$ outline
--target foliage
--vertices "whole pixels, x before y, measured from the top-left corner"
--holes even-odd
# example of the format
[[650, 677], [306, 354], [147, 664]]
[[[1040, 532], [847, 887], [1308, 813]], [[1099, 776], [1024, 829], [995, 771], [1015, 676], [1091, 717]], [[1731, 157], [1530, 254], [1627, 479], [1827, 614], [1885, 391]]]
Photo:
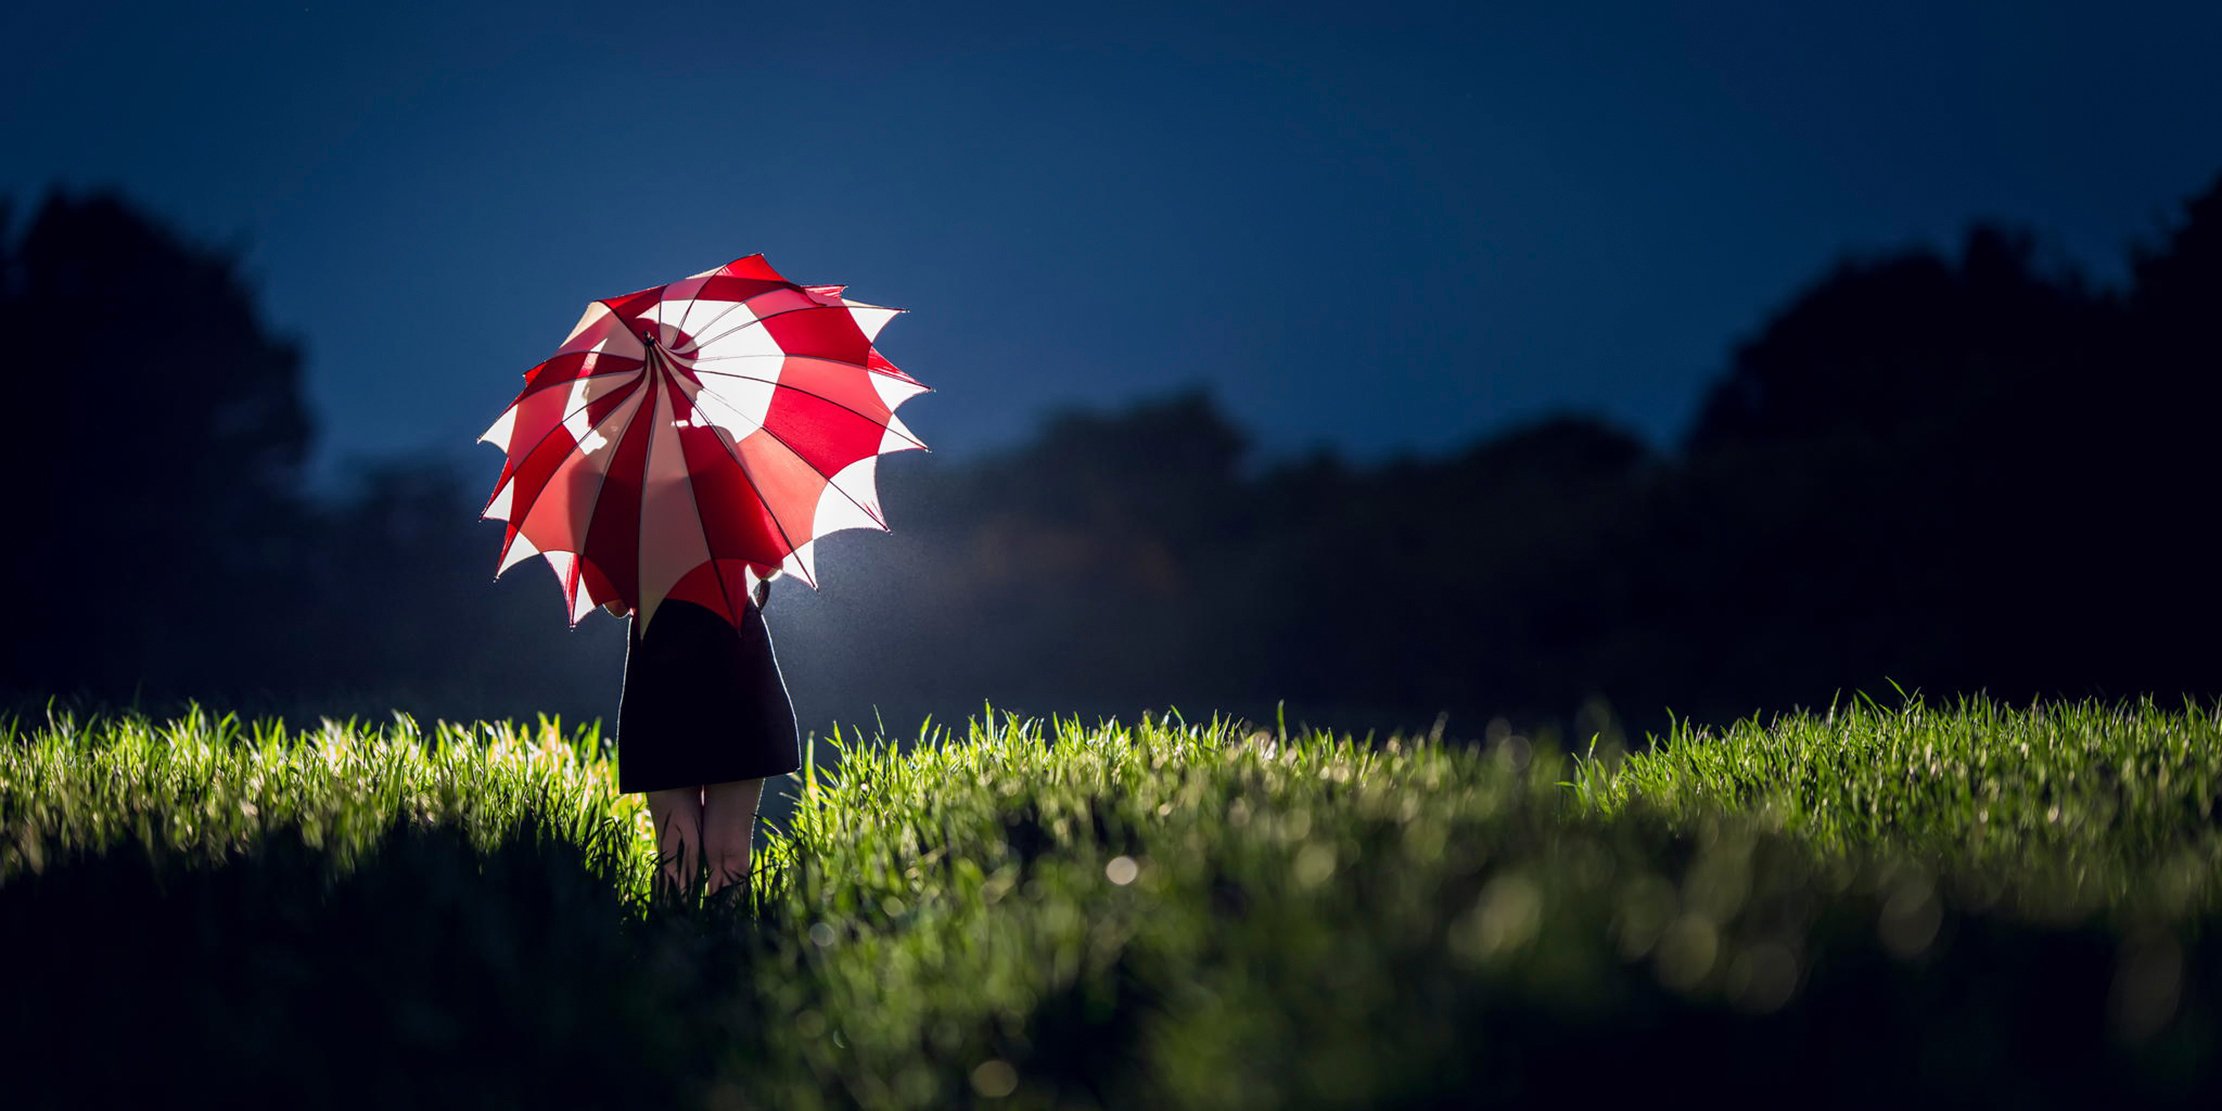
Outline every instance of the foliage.
[[[184, 242], [155, 221], [112, 197], [55, 195], [39, 206], [19, 236], [0, 238], [0, 328], [19, 339], [0, 360], [10, 386], [11, 425], [0, 441], [0, 470], [9, 483], [10, 542], [0, 546], [0, 580], [11, 584], [12, 635], [0, 643], [0, 691], [82, 686], [124, 692], [151, 672], [187, 683], [210, 683], [233, 669], [275, 667], [284, 657], [251, 637], [210, 654], [206, 629], [298, 603], [281, 572], [300, 558], [297, 476], [311, 441], [299, 348], [266, 329], [232, 257]], [[251, 594], [271, 604], [263, 610], [233, 615], [232, 603]]]
[[1112, 415], [1067, 419], [994, 459], [887, 474], [897, 533], [824, 553], [840, 591], [799, 599], [784, 642], [799, 701], [845, 720], [870, 719], [861, 691], [890, 716], [948, 715], [984, 691], [1002, 704], [1125, 716], [1170, 702], [1262, 716], [1284, 691], [1297, 718], [1328, 725], [1425, 727], [1440, 711], [1469, 731], [1492, 719], [1565, 722], [1583, 704], [1605, 699], [1640, 732], [1666, 728], [1665, 708], [1713, 724], [1900, 684], [1934, 692], [2058, 698], [2222, 693], [2222, 595], [2208, 588], [2210, 552], [2190, 537], [2217, 475], [2204, 424], [2222, 403], [2222, 337], [2210, 307], [2222, 301], [2222, 182], [2191, 203], [2166, 243], [2142, 255], [2132, 289], [2103, 291], [2042, 260], [2032, 236], [1979, 225], [1956, 250], [1918, 249], [1845, 260], [1790, 297], [1733, 353], [1681, 444], [1661, 452], [1598, 420], [1560, 416], [1509, 429], [1451, 456], [1356, 465], [1327, 454], [1247, 468], [1238, 450], [1242, 398], [1175, 397]]
[[[1424, 728], [1441, 713], [1470, 733], [1499, 716], [1525, 727], [1613, 709], [1638, 733], [1666, 728], [1665, 708], [1713, 724], [1901, 683], [1932, 692], [2054, 697], [2222, 694], [2222, 604], [2196, 524], [2216, 481], [2207, 423], [2222, 404], [2222, 183], [2192, 200], [2162, 241], [2137, 250], [2128, 288], [2099, 290], [2044, 258], [2029, 234], [1977, 226], [1959, 246], [1844, 259], [1786, 298], [1729, 357], [1682, 442], [1663, 450], [1594, 417], [1546, 416], [1440, 457], [1353, 462], [1242, 428], [1242, 399], [1183, 393], [1112, 413], [1066, 413], [1004, 451], [888, 460], [883, 478], [895, 535], [848, 533], [821, 546], [825, 594], [782, 583], [768, 613], [805, 724], [962, 715], [983, 694], [1006, 707], [1124, 717], [1176, 703], [1264, 717], [1283, 693], [1295, 720], [1339, 727]], [[260, 324], [229, 256], [182, 242], [111, 198], [52, 199], [0, 253], [0, 315], [29, 335], [72, 321], [113, 350], [160, 350], [162, 358], [100, 359], [98, 374], [45, 372], [35, 344], [8, 355], [35, 419], [0, 447], [33, 539], [0, 550], [0, 577], [22, 584], [16, 636], [0, 647], [0, 705], [35, 706], [53, 692], [161, 709], [184, 695], [260, 713], [605, 714], [616, 699], [623, 635], [593, 615], [569, 634], [546, 579], [522, 572], [490, 586], [496, 527], [474, 520], [485, 483], [426, 460], [381, 463], [340, 498], [307, 498], [295, 472], [306, 443], [296, 351]]]
[[[2222, 951], [2211, 930], [2222, 706], [1863, 703], [1716, 731], [1684, 725], [1643, 752], [1558, 756], [1546, 742], [1500, 732], [1484, 746], [1402, 736], [1377, 742], [1174, 715], [1130, 726], [990, 714], [907, 746], [831, 741], [839, 756], [791, 784], [792, 814], [766, 835], [748, 907], [666, 908], [643, 899], [654, 845], [587, 731], [331, 724], [300, 731], [206, 717], [18, 726], [0, 739], [0, 931], [9, 952], [99, 956], [24, 963], [0, 1034], [31, 1061], [89, 1060], [103, 1022], [177, 1072], [227, 1082], [274, 1068], [327, 1101], [522, 1102], [530, 1093], [567, 1093], [566, 1103], [660, 1098], [727, 1106], [1327, 1106], [1530, 1102], [1563, 1096], [1657, 1100], [1665, 1088], [1696, 1087], [1713, 1100], [1842, 1104], [1921, 1096], [2040, 1106], [2136, 1101], [2198, 1105], [2222, 1085], [2204, 1050], [2222, 1020]], [[25, 1105], [79, 1101], [106, 1074], [22, 1070]], [[630, 1075], [638, 1098], [596, 1099]]]

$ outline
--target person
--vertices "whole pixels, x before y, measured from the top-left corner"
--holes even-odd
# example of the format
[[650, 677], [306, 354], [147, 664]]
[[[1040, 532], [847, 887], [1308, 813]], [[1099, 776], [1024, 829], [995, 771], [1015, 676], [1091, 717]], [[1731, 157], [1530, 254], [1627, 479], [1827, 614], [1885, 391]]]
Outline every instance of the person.
[[[659, 843], [658, 892], [692, 899], [707, 874], [707, 893], [712, 894], [749, 876], [753, 824], [765, 779], [798, 770], [801, 760], [796, 719], [762, 614], [771, 579], [765, 578], [747, 601], [737, 624], [700, 605], [667, 597], [658, 607], [644, 634], [636, 616], [631, 623], [616, 732], [619, 791], [644, 793]], [[604, 607], [619, 617], [632, 614], [622, 601]]]

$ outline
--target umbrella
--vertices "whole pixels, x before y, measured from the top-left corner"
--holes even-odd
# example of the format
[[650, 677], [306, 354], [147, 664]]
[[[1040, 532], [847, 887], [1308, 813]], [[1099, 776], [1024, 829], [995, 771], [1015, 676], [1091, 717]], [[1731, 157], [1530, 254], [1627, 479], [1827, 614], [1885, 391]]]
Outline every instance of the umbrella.
[[814, 543], [828, 533], [851, 528], [887, 528], [876, 490], [876, 460], [885, 453], [925, 447], [893, 413], [900, 404], [928, 389], [881, 357], [872, 341], [897, 310], [845, 300], [842, 286], [798, 286], [753, 255], [670, 284], [593, 302], [554, 355], [527, 371], [523, 391], [481, 439], [505, 450], [505, 467], [481, 518], [507, 522], [498, 575], [537, 554], [546, 559], [563, 588], [573, 626], [596, 606], [617, 601], [637, 614], [644, 629], [665, 599], [692, 601], [738, 624], [756, 584], [782, 570], [815, 587]]

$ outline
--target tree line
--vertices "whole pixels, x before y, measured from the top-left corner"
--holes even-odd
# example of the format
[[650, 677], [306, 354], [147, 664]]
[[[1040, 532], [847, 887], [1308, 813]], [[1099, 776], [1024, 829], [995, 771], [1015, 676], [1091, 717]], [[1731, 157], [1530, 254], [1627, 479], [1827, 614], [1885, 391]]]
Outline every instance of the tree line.
[[[886, 721], [892, 732], [995, 704], [1035, 713], [1231, 712], [1367, 728], [1424, 728], [1447, 712], [1453, 733], [1480, 733], [1491, 720], [1656, 726], [1668, 712], [1714, 721], [1892, 688], [2030, 696], [2222, 693], [2222, 613], [2208, 528], [2219, 471], [2209, 431], [2222, 391], [2222, 181], [2190, 200], [2162, 242], [2133, 249], [2127, 287], [2099, 289], [2069, 268], [2040, 264], [2029, 233], [1978, 225], [1952, 250], [1919, 249], [1843, 260], [1789, 297], [1731, 357], [1684, 436], [1661, 448], [1594, 416], [1563, 414], [1488, 436], [1453, 454], [1359, 466], [1330, 453], [1258, 463], [1240, 426], [1205, 392], [1053, 418], [1023, 445], [968, 461], [898, 456], [882, 467], [893, 535], [844, 534], [820, 546], [824, 594], [783, 583], [767, 611], [805, 723]], [[18, 704], [60, 693], [95, 701], [191, 698], [311, 712], [606, 715], [615, 704], [623, 630], [597, 617], [567, 634], [554, 590], [524, 571], [487, 583], [495, 526], [477, 523], [480, 477], [400, 458], [365, 473], [351, 497], [316, 500], [300, 484], [313, 433], [300, 394], [302, 352], [266, 330], [230, 258], [185, 241], [113, 197], [53, 196], [0, 249], [0, 316], [25, 343], [8, 351], [17, 418], [0, 450], [24, 536], [0, 551], [16, 600], [0, 681]]]

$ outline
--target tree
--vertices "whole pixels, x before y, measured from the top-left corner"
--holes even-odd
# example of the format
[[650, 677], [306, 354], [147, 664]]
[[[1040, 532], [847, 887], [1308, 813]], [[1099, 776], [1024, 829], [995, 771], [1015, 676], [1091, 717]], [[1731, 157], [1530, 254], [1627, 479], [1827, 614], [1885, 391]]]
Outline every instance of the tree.
[[19, 238], [0, 245], [0, 325], [12, 339], [5, 353], [9, 429], [0, 439], [0, 474], [6, 474], [21, 532], [0, 550], [16, 620], [0, 659], [8, 683], [23, 690], [122, 696], [149, 689], [186, 691], [278, 654], [259, 641], [271, 631], [259, 620], [303, 553], [299, 475], [313, 432], [300, 394], [301, 356], [296, 344], [268, 332], [230, 256], [183, 241], [111, 195], [46, 197]]

